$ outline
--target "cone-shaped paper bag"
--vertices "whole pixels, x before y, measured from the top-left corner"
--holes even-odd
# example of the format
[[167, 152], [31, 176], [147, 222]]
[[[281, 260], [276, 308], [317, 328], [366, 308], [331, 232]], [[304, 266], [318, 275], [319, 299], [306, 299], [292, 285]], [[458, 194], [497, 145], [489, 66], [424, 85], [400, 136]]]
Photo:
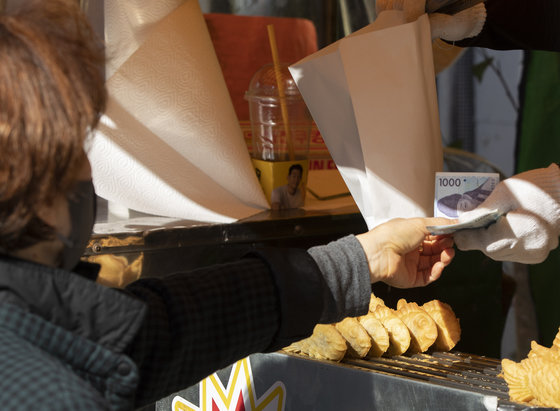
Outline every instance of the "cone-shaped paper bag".
[[435, 172], [441, 170], [443, 161], [429, 22], [426, 14], [413, 23], [405, 23], [403, 12], [387, 11], [380, 14], [375, 22], [363, 29], [294, 64], [290, 69], [335, 162], [367, 223], [369, 229], [394, 217], [432, 216]]

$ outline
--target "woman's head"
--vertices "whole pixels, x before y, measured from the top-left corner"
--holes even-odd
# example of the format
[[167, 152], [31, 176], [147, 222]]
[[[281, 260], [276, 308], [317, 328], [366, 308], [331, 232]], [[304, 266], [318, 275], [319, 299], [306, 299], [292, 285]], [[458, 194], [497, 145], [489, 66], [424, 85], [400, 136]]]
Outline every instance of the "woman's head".
[[73, 188], [84, 162], [84, 144], [88, 134], [96, 125], [105, 106], [106, 96], [104, 85], [104, 52], [102, 43], [97, 39], [75, 0], [51, 0], [47, 1], [28, 1], [24, 9], [0, 15], [0, 125], [0, 247], [8, 251], [26, 247], [53, 236], [53, 230], [37, 217], [37, 210]]

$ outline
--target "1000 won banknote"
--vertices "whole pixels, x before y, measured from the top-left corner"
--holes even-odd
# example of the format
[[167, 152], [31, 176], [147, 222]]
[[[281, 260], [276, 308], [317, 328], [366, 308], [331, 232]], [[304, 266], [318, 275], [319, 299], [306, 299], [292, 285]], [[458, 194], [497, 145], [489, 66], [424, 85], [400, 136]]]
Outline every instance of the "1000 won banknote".
[[[465, 212], [474, 209], [484, 201], [494, 189], [499, 182], [499, 173], [471, 173], [437, 172], [435, 182], [434, 216], [439, 217], [443, 217], [455, 219]], [[427, 227], [428, 231], [434, 235], [451, 234], [459, 230], [480, 228], [487, 227], [497, 221], [501, 216], [500, 210], [488, 210], [488, 212], [469, 221], [446, 225], [432, 226]]]
[[439, 217], [456, 218], [464, 212], [472, 210], [485, 200], [494, 189], [499, 182], [499, 173], [467, 173], [445, 172], [437, 172], [435, 180], [434, 216]]

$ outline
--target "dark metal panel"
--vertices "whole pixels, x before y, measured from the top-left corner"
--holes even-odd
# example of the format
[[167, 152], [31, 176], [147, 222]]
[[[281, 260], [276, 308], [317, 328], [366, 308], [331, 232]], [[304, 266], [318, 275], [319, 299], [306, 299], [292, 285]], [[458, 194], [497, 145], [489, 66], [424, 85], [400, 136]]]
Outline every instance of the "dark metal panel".
[[119, 223], [115, 223], [116, 228], [111, 228], [111, 224], [104, 224], [105, 233], [94, 233], [84, 256], [106, 254], [123, 255], [132, 260], [139, 252], [144, 254], [142, 276], [146, 277], [161, 276], [181, 270], [186, 270], [227, 261], [237, 258], [254, 247], [265, 246], [306, 248], [330, 242], [346, 235], [362, 233], [368, 230], [364, 220], [354, 207], [350, 210], [336, 213], [293, 210], [278, 212], [266, 211], [244, 220], [229, 224], [212, 224], [183, 220], [172, 221], [153, 216], [151, 226], [142, 224], [150, 219], [126, 220], [124, 229], [119, 229]]

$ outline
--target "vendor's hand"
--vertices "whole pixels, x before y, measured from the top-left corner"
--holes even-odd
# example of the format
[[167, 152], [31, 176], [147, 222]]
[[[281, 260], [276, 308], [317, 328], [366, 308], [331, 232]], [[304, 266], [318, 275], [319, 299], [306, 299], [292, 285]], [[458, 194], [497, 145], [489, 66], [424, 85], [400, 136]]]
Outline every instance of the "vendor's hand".
[[429, 14], [429, 18], [430, 22], [432, 39], [436, 39], [440, 38], [449, 41], [458, 41], [467, 38], [474, 37], [480, 33], [486, 20], [486, 9], [484, 3], [482, 2], [467, 9], [461, 11], [453, 15], [449, 15], [440, 13], [433, 13]]
[[[430, 22], [432, 39], [436, 39], [440, 38], [449, 41], [458, 41], [465, 38], [473, 37], [479, 34], [483, 27], [486, 20], [486, 9], [484, 3], [482, 2], [467, 9], [461, 11], [453, 15], [449, 15], [440, 13], [430, 13], [429, 18]], [[376, 0], [375, 5], [377, 14], [387, 10], [403, 10], [407, 22], [412, 22], [425, 13], [425, 0]]]
[[494, 260], [519, 262], [529, 264], [534, 264], [544, 261], [550, 251], [558, 246], [558, 237], [560, 233], [560, 169], [554, 164], [546, 168], [536, 169], [522, 173], [507, 179], [499, 183], [490, 195], [480, 206], [473, 210], [462, 214], [459, 218], [459, 222], [468, 221], [489, 211], [496, 209], [505, 214], [494, 224], [484, 229], [458, 231], [454, 236], [457, 247], [461, 250], [479, 250]]
[[411, 22], [414, 21], [423, 14], [425, 13], [425, 6], [426, 0], [376, 0], [375, 2], [376, 12], [378, 16], [382, 11], [391, 10], [400, 10], [404, 12], [407, 22]]
[[370, 270], [371, 282], [382, 281], [389, 285], [399, 288], [407, 288], [424, 286], [436, 280], [440, 277], [445, 266], [449, 264], [454, 257], [453, 240], [450, 236], [430, 236], [426, 228], [427, 225], [442, 225], [448, 223], [448, 219], [438, 218], [413, 218], [411, 219], [394, 219], [378, 226], [366, 233], [357, 236], [366, 254]]

